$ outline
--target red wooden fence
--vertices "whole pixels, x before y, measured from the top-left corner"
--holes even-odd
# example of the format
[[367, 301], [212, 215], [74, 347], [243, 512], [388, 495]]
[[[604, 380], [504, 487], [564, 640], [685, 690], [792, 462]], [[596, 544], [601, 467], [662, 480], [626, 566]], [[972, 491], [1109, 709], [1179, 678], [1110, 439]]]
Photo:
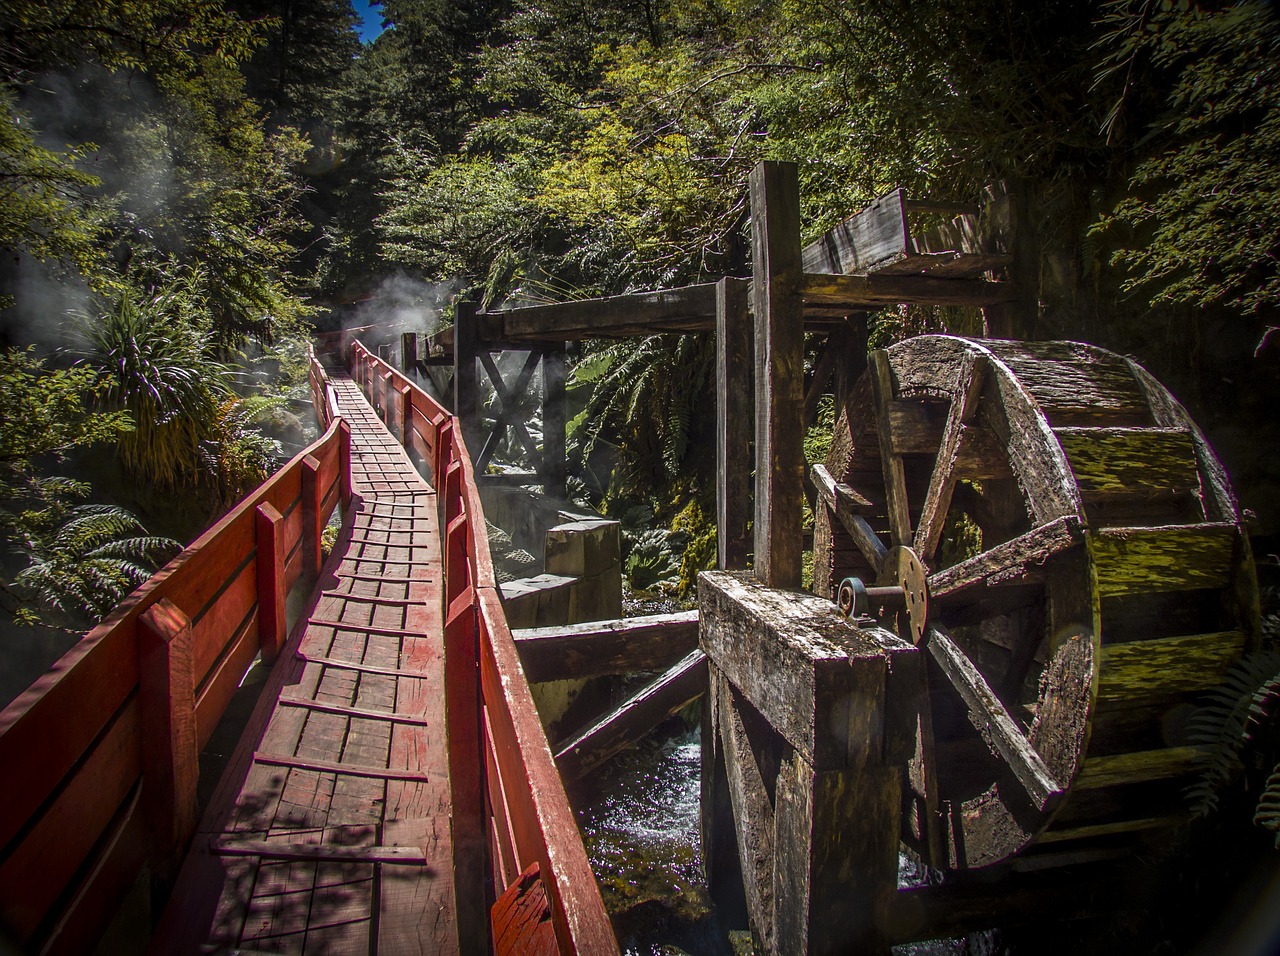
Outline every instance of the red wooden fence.
[[143, 585], [0, 714], [0, 949], [77, 954], [90, 950], [145, 865], [162, 878], [172, 873], [194, 830], [197, 758], [258, 651], [270, 661], [285, 637], [284, 600], [295, 583], [310, 585], [320, 566], [320, 533], [339, 500], [349, 497], [350, 430], [335, 416], [322, 374], [313, 359], [312, 394], [326, 432]]
[[[457, 420], [414, 383], [356, 342], [352, 352], [352, 375], [407, 449], [429, 465], [440, 503], [443, 541], [447, 707], [450, 737], [456, 865], [480, 868], [487, 845], [497, 894], [518, 881], [522, 872], [536, 864], [548, 902], [561, 954], [618, 954], [617, 944], [503, 612], [489, 551], [486, 526], [471, 464]], [[477, 870], [471, 877], [476, 884], [487, 877]]]

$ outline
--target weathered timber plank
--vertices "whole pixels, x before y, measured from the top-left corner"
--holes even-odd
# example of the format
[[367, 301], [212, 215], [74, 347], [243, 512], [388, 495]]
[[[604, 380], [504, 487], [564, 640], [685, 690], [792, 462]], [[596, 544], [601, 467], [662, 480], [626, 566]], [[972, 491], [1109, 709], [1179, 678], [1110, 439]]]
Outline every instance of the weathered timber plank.
[[648, 731], [704, 693], [707, 680], [707, 658], [701, 650], [695, 649], [654, 681], [642, 688], [616, 709], [566, 742], [555, 755], [562, 778], [567, 781], [577, 780], [594, 770], [615, 754], [633, 744]]
[[1063, 785], [1056, 780], [1044, 762], [977, 669], [944, 630], [936, 625], [930, 625], [927, 632], [927, 647], [967, 705], [971, 722], [989, 743], [997, 749], [1039, 810], [1046, 810], [1065, 793]]
[[1105, 756], [1092, 757], [1084, 763], [1073, 785], [1073, 792], [1132, 784], [1146, 781], [1183, 777], [1197, 772], [1205, 765], [1207, 753], [1198, 747], [1173, 747], [1162, 749]]
[[750, 531], [753, 503], [751, 443], [754, 429], [755, 362], [752, 325], [747, 298], [750, 287], [745, 280], [725, 278], [716, 285], [716, 364], [717, 402], [717, 565], [722, 570], [746, 570], [748, 554], [752, 546]]
[[693, 611], [553, 627], [518, 629], [511, 631], [527, 678], [531, 683], [553, 680], [630, 673], [667, 667], [698, 646], [698, 611]]
[[761, 580], [774, 587], [798, 587], [801, 580], [801, 525], [803, 494], [803, 318], [798, 291], [801, 278], [798, 174], [795, 164], [761, 162], [751, 171], [750, 184], [753, 259], [752, 300], [755, 326], [755, 450], [756, 472], [754, 540], [754, 567]]
[[1090, 549], [1096, 569], [1099, 594], [1105, 596], [1155, 593], [1188, 589], [1225, 587], [1230, 581], [1234, 552], [1239, 529], [1232, 523], [1208, 523], [1196, 525], [1104, 529], [1090, 536]]
[[510, 341], [570, 341], [584, 338], [641, 336], [663, 331], [709, 330], [714, 328], [716, 284], [706, 283], [679, 288], [495, 311], [487, 314], [501, 322], [501, 338]]
[[1161, 428], [1111, 428], [1067, 427], [1055, 430], [1083, 494], [1089, 498], [1123, 495], [1188, 494], [1198, 492], [1199, 480], [1192, 436], [1183, 429]]
[[883, 629], [859, 627], [844, 619], [834, 603], [803, 593], [770, 589], [745, 576], [724, 572], [709, 572], [699, 575], [700, 645], [717, 667], [787, 741], [816, 765], [838, 767], [860, 743], [852, 737], [855, 729], [840, 721], [815, 721], [815, 714], [842, 712], [849, 704], [851, 680], [870, 680], [863, 667], [856, 676], [849, 667], [850, 657], [867, 658], [881, 668], [891, 667], [897, 655], [914, 653], [914, 647]]
[[847, 484], [835, 481], [825, 466], [819, 463], [812, 465], [811, 472], [819, 498], [837, 517], [871, 567], [878, 572], [888, 550], [867, 521], [859, 512], [870, 509], [870, 503]]
[[898, 189], [888, 193], [802, 249], [801, 257], [805, 273], [847, 274], [872, 272], [906, 256], [912, 251], [906, 218], [905, 191]]
[[1072, 515], [1053, 520], [1011, 540], [994, 546], [975, 556], [929, 576], [930, 596], [936, 600], [942, 600], [973, 587], [992, 587], [1008, 584], [1020, 584], [1028, 574], [1057, 554], [1076, 545], [1084, 539], [1083, 523]]
[[423, 853], [414, 847], [371, 845], [343, 845], [326, 843], [314, 844], [220, 838], [212, 841], [212, 851], [216, 856], [240, 857], [256, 857], [266, 861], [289, 861], [375, 863], [397, 866], [423, 866], [427, 861]]
[[1123, 357], [1083, 343], [1061, 341], [1045, 342], [1017, 342], [991, 339], [986, 345], [1009, 368], [1013, 375], [1042, 408], [1052, 424], [1063, 425], [1083, 423], [1066, 418], [1076, 416], [1103, 424], [1152, 424], [1146, 398], [1127, 362]]
[[1156, 689], [1161, 695], [1195, 693], [1217, 685], [1225, 672], [1245, 651], [1245, 635], [1239, 631], [1227, 631], [1106, 645], [1102, 647], [1098, 697], [1099, 704], [1110, 703], [1138, 705]]
[[941, 278], [925, 275], [832, 275], [805, 273], [799, 290], [806, 310], [829, 310], [860, 311], [905, 303], [928, 305], [985, 306], [1010, 300], [1012, 293], [1008, 284], [973, 278]]
[[1204, 482], [1201, 492], [1205, 516], [1208, 520], [1233, 522], [1239, 520], [1239, 509], [1225, 469], [1204, 436], [1183, 407], [1168, 390], [1136, 362], [1126, 359], [1126, 363], [1148, 405], [1155, 424], [1166, 427], [1185, 429], [1192, 435], [1198, 466]]
[[930, 561], [939, 541], [957, 477], [956, 467], [961, 443], [967, 432], [966, 426], [972, 420], [978, 399], [985, 382], [987, 371], [986, 355], [966, 351], [958, 376], [956, 392], [951, 402], [914, 539], [914, 548], [925, 562]]
[[889, 408], [894, 399], [894, 376], [886, 350], [879, 349], [871, 354], [868, 369], [871, 378], [881, 452], [881, 465], [886, 495], [886, 504], [892, 543], [896, 545], [909, 545], [912, 539], [912, 529], [904, 466], [901, 456], [892, 451], [893, 425], [889, 415]]

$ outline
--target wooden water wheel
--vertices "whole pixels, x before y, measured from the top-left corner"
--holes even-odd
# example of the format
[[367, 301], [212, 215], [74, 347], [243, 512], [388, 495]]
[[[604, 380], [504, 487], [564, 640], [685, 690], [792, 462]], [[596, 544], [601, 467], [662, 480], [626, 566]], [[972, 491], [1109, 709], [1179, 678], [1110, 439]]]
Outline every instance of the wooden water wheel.
[[910, 598], [902, 611], [880, 610], [883, 621], [928, 650], [929, 674], [910, 782], [904, 837], [936, 866], [955, 869], [982, 867], [1022, 852], [1022, 859], [1083, 859], [1184, 819], [1181, 791], [1203, 756], [1187, 739], [1185, 721], [1195, 701], [1258, 636], [1257, 583], [1239, 512], [1219, 461], [1177, 401], [1136, 362], [1095, 347], [1068, 342], [1024, 343], [923, 335], [878, 352], [840, 410], [829, 457], [814, 475], [824, 506], [815, 510], [815, 590], [833, 599], [843, 578], [902, 586]]

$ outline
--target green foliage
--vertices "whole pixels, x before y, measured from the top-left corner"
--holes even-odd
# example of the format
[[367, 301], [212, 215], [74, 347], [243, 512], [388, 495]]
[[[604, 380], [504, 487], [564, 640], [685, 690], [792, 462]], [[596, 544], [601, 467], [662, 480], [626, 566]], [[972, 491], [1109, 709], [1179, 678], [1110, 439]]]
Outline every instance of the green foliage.
[[107, 388], [103, 399], [109, 407], [127, 412], [133, 427], [120, 435], [116, 451], [124, 467], [133, 475], [162, 489], [195, 485], [202, 474], [201, 444], [214, 434], [219, 417], [219, 403], [229, 395], [228, 370], [206, 353], [207, 331], [196, 325], [182, 307], [186, 298], [173, 290], [138, 303], [128, 290], [95, 321], [83, 320], [89, 344], [86, 362], [103, 376]]
[[[1153, 305], [1226, 306], [1247, 314], [1280, 304], [1280, 271], [1276, 264], [1280, 248], [1280, 24], [1273, 4], [1254, 0], [1228, 5], [1117, 0], [1106, 5], [1104, 48], [1100, 82], [1123, 73], [1128, 86], [1168, 91], [1147, 135], [1159, 146], [1135, 167], [1127, 193], [1098, 225], [1123, 243], [1113, 260], [1128, 270], [1127, 289], [1142, 292]], [[1119, 123], [1127, 105], [1122, 97], [1111, 110], [1112, 123]]]
[[272, 395], [255, 395], [246, 397], [229, 397], [220, 402], [216, 410], [210, 436], [200, 444], [200, 452], [205, 474], [211, 475], [216, 483], [218, 500], [223, 507], [232, 505], [265, 480], [278, 468], [284, 454], [279, 443], [254, 426], [285, 405], [283, 397]]
[[94, 410], [94, 404], [105, 396], [106, 386], [93, 369], [79, 368], [51, 370], [29, 349], [9, 349], [0, 352], [0, 498], [9, 499], [20, 493], [19, 489], [32, 476], [36, 460], [46, 456], [63, 456], [72, 449], [114, 439], [118, 433], [127, 433], [133, 424], [126, 411], [103, 413]]
[[[91, 196], [101, 180], [80, 168], [90, 150], [89, 145], [57, 152], [37, 144], [31, 120], [19, 108], [11, 90], [0, 88], [0, 219], [0, 246], [45, 261], [64, 262], [77, 269], [102, 289], [105, 249], [101, 242], [101, 223]], [[10, 296], [0, 296], [0, 308], [13, 304]]]
[[21, 550], [29, 562], [14, 580], [14, 591], [30, 604], [17, 612], [20, 622], [33, 623], [40, 619], [36, 607], [51, 621], [92, 625], [108, 614], [120, 600], [150, 577], [157, 567], [182, 548], [178, 542], [165, 538], [148, 535], [138, 520], [126, 510], [110, 505], [83, 504], [64, 509], [55, 509], [35, 523]]

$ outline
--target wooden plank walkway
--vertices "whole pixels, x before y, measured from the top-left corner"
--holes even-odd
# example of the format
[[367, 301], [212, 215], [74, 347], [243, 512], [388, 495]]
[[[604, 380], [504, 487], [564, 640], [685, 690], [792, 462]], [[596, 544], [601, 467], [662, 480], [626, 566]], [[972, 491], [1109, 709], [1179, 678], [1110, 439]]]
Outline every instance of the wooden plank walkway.
[[435, 491], [423, 480], [350, 379], [333, 376], [339, 412], [351, 426], [352, 513], [272, 676], [200, 827], [155, 937], [152, 951], [182, 953], [213, 949], [290, 953], [449, 953], [458, 951], [452, 870], [451, 807], [445, 733], [440, 541]]

